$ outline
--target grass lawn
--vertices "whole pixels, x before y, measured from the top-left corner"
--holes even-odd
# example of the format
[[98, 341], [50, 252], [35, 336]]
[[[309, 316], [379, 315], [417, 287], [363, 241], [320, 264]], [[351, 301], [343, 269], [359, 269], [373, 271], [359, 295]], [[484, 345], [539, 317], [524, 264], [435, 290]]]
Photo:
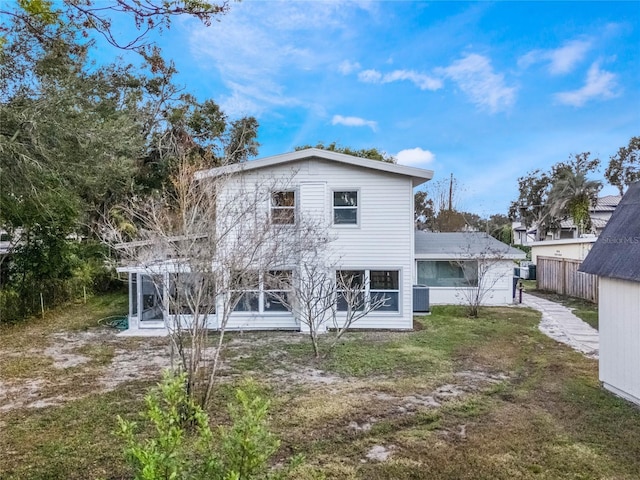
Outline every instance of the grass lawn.
[[536, 280], [525, 280], [524, 285], [525, 291], [530, 294], [539, 296], [544, 298], [561, 304], [571, 309], [575, 315], [596, 329], [598, 329], [598, 308], [597, 304], [578, 298], [565, 296], [552, 292], [536, 289]]
[[[212, 421], [227, 421], [223, 413], [231, 388], [247, 375], [257, 380], [272, 401], [271, 426], [282, 440], [279, 459], [301, 452], [307, 460], [293, 478], [306, 479], [640, 479], [640, 410], [600, 389], [597, 377], [597, 363], [543, 336], [536, 328], [540, 313], [522, 308], [486, 308], [476, 320], [465, 318], [463, 308], [435, 307], [431, 316], [417, 318], [415, 332], [358, 332], [347, 334], [339, 346], [324, 359], [314, 360], [306, 337], [293, 333], [260, 333], [230, 334], [225, 355], [226, 365], [215, 408], [210, 411]], [[1, 329], [0, 404], [0, 479], [118, 479], [131, 478], [122, 458], [120, 442], [112, 435], [118, 414], [134, 420], [142, 407], [144, 393], [157, 380], [168, 351], [162, 339], [121, 339], [99, 325], [97, 319], [123, 311], [125, 298], [105, 297], [48, 314], [45, 319]], [[370, 458], [373, 451], [385, 451], [389, 456], [383, 461]]]

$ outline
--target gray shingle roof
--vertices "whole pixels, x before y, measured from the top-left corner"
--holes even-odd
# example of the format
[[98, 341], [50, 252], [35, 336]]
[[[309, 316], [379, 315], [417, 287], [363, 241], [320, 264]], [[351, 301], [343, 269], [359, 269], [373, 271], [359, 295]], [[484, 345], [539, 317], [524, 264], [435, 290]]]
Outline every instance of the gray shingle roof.
[[607, 225], [580, 267], [580, 271], [600, 276], [640, 282], [640, 181], [630, 186], [615, 210]]
[[[603, 229], [607, 223], [607, 219], [595, 218], [591, 218], [591, 227], [596, 228]], [[560, 221], [560, 227], [567, 229], [575, 228], [575, 223], [571, 218], [567, 218]]]
[[427, 232], [415, 230], [415, 257], [424, 256], [461, 257], [481, 256], [488, 258], [524, 259], [527, 255], [522, 251], [512, 247], [482, 232], [464, 232], [442, 233]]
[[614, 211], [616, 207], [620, 202], [622, 197], [617, 195], [606, 195], [608, 196], [599, 197], [595, 206], [590, 210], [595, 211]]

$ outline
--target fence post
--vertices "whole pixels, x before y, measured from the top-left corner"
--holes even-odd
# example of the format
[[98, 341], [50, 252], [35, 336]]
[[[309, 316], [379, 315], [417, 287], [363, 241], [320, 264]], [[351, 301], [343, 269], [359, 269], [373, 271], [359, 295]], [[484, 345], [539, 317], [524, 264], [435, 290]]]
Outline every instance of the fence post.
[[41, 291], [40, 293], [40, 297], [41, 313], [43, 319], [45, 314], [44, 310], [44, 306], [43, 295]]

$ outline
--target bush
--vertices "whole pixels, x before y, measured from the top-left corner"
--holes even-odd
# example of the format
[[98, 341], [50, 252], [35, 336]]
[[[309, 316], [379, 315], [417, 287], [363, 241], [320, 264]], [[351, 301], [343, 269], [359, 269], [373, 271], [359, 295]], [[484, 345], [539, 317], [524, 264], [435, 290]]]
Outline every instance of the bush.
[[[37, 249], [24, 246], [18, 249], [7, 262], [2, 273], [3, 284], [0, 290], [0, 323], [13, 323], [41, 313], [43, 303], [46, 310], [76, 299], [81, 299], [86, 295], [119, 291], [126, 291], [126, 283], [118, 279], [116, 273], [105, 264], [106, 251], [104, 246], [92, 241], [79, 242], [74, 240], [65, 240], [65, 255], [54, 259], [36, 255]], [[53, 268], [50, 264], [63, 264], [64, 268]]]
[[254, 386], [249, 382], [236, 391], [235, 402], [230, 403], [228, 407], [232, 423], [230, 427], [219, 427], [216, 436], [210, 428], [208, 415], [194, 402], [187, 395], [185, 386], [186, 376], [166, 373], [161, 384], [145, 398], [147, 408], [143, 416], [153, 427], [153, 435], [147, 439], [138, 439], [136, 423], [127, 421], [118, 416], [119, 428], [118, 435], [125, 441], [125, 457], [133, 469], [136, 480], [196, 480], [200, 479], [217, 480], [284, 479], [293, 468], [301, 462], [301, 458], [295, 457], [286, 468], [271, 472], [269, 461], [279, 448], [280, 441], [267, 429], [268, 401], [257, 394]]

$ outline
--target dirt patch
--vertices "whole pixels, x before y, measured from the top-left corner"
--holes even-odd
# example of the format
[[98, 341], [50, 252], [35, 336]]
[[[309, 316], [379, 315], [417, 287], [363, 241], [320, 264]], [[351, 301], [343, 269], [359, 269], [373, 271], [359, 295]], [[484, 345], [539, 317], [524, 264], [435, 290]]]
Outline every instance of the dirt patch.
[[367, 460], [382, 462], [386, 461], [390, 456], [395, 448], [395, 446], [391, 445], [387, 447], [380, 445], [375, 445], [370, 449], [366, 455]]
[[[347, 431], [354, 433], [368, 432], [377, 423], [386, 419], [408, 415], [414, 415], [421, 411], [432, 409], [438, 409], [448, 402], [455, 400], [460, 400], [474, 393], [485, 390], [500, 382], [507, 380], [508, 376], [502, 373], [490, 373], [482, 371], [463, 371], [452, 374], [456, 382], [442, 385], [432, 390], [406, 395], [394, 395], [386, 392], [372, 391], [361, 393], [361, 402], [365, 404], [375, 404], [379, 407], [375, 415], [369, 416], [360, 422], [350, 421], [346, 427]], [[466, 426], [462, 425], [458, 435], [461, 439], [466, 437]]]
[[[90, 394], [110, 391], [127, 382], [159, 378], [160, 372], [172, 365], [167, 338], [126, 338], [117, 336], [117, 332], [107, 328], [96, 328], [85, 331], [51, 333], [43, 347], [28, 349], [29, 357], [41, 360], [44, 365], [28, 377], [0, 379], [0, 411], [22, 408], [39, 408], [55, 405]], [[325, 388], [331, 396], [346, 395], [355, 401], [376, 404], [376, 413], [366, 420], [350, 421], [346, 428], [353, 432], [366, 432], [383, 416], [413, 414], [422, 409], [438, 408], [444, 403], [464, 396], [506, 379], [507, 375], [468, 370], [455, 373], [450, 382], [424, 392], [411, 389], [403, 394], [394, 394], [384, 391], [376, 391], [374, 378], [364, 380], [336, 375], [312, 366], [293, 363], [282, 345], [309, 341], [306, 336], [289, 332], [261, 332], [256, 334], [230, 334], [226, 347], [229, 361], [220, 368], [224, 373], [221, 379], [232, 380], [241, 375], [251, 374], [251, 370], [229, 368], [234, 362], [251, 361], [251, 350], [268, 346], [267, 365], [261, 364], [253, 373], [282, 391], [303, 386], [312, 389]], [[18, 352], [0, 352], [4, 357], [17, 356]], [[211, 356], [214, 350], [210, 347], [205, 354]]]
[[[116, 388], [124, 382], [157, 377], [161, 370], [169, 366], [169, 357], [166, 339], [147, 339], [140, 341], [118, 337], [115, 331], [104, 327], [85, 331], [52, 333], [48, 336], [46, 345], [41, 348], [31, 348], [22, 352], [0, 351], [3, 358], [13, 358], [25, 355], [32, 359], [42, 360], [49, 367], [36, 369], [30, 378], [0, 378], [0, 411], [7, 411], [19, 408], [40, 408], [61, 404], [88, 394], [108, 391]], [[110, 353], [104, 358], [98, 358], [101, 351]], [[72, 396], [69, 392], [76, 390], [76, 394]]]

